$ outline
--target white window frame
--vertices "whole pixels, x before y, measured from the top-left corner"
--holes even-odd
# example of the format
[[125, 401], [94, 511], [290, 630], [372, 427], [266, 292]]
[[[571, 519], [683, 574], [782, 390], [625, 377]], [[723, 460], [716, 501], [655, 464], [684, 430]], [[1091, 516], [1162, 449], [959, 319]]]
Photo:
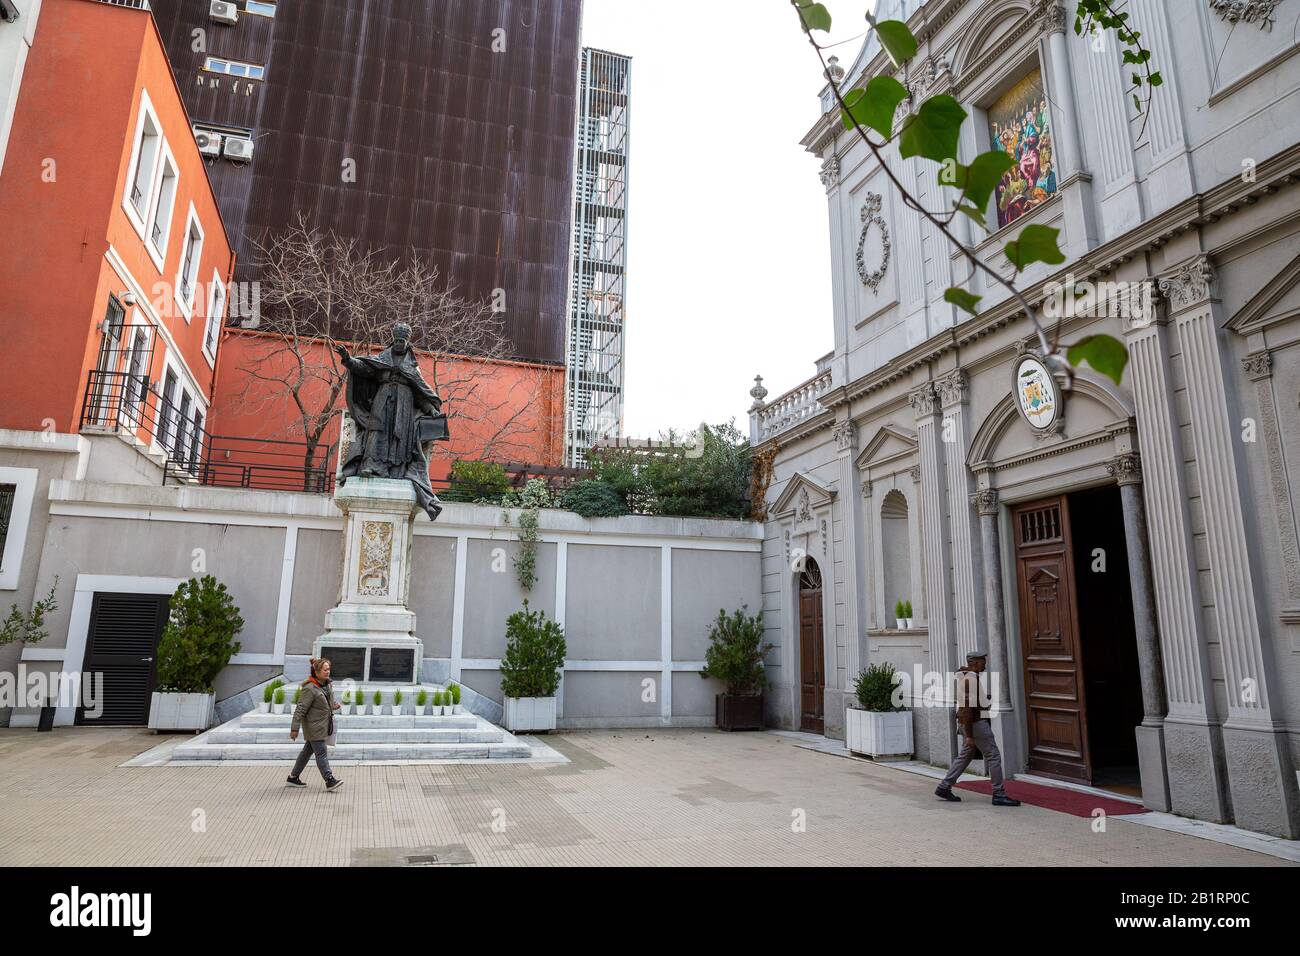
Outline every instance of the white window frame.
[[[131, 156], [122, 199], [122, 208], [142, 240], [147, 243], [147, 223], [150, 218], [155, 188], [161, 166], [160, 161], [166, 143], [161, 124], [147, 91], [142, 88]], [[145, 207], [143, 211], [138, 209], [132, 199], [131, 193], [143, 158], [143, 137], [147, 121], [155, 132], [156, 142], [152, 159], [153, 165], [144, 189]]]
[[[216, 74], [229, 76], [236, 79], [264, 81], [265, 77], [265, 65], [213, 56], [206, 56], [202, 69], [207, 72]], [[236, 72], [236, 68], [242, 68], [243, 72]]]
[[[220, 327], [223, 322], [227, 303], [227, 292], [219, 272], [214, 269], [209, 291], [202, 344], [202, 352], [210, 367], [214, 367], [219, 346]], [[209, 337], [212, 341], [212, 349], [208, 348]]]
[[[174, 285], [175, 299], [178, 308], [188, 324], [192, 321], [194, 307], [200, 285], [199, 272], [205, 238], [205, 233], [192, 200], [188, 208], [183, 236], [179, 266]], [[182, 295], [182, 281], [189, 258], [190, 236], [197, 231], [197, 237], [194, 246], [194, 266], [191, 280], [192, 284], [188, 298]]]
[[8, 533], [4, 545], [3, 554], [0, 558], [0, 590], [17, 590], [21, 573], [29, 524], [40, 470], [31, 468], [0, 467], [0, 483], [15, 486]]
[[[150, 206], [152, 213], [149, 218], [144, 246], [160, 273], [164, 273], [166, 255], [171, 238], [176, 204], [180, 194], [180, 173], [179, 166], [168, 144], [164, 138], [156, 181], [154, 187], [154, 197]], [[164, 210], [164, 182], [168, 168], [173, 174], [173, 188]], [[162, 238], [161, 247], [153, 241], [153, 224], [161, 225]]]

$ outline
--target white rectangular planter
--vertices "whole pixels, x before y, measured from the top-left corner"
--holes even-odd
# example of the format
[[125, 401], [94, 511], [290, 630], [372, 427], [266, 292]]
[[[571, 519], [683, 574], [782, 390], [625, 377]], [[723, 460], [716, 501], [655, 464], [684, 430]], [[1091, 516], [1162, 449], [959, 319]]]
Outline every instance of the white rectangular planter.
[[148, 727], [155, 730], [206, 730], [212, 723], [215, 698], [213, 694], [153, 692], [151, 702]]
[[907, 759], [913, 755], [913, 720], [911, 712], [907, 710], [896, 712], [872, 712], [850, 707], [845, 710], [846, 746], [853, 753], [888, 759]]
[[505, 697], [505, 726], [512, 733], [556, 730], [556, 697], [538, 698], [517, 698]]

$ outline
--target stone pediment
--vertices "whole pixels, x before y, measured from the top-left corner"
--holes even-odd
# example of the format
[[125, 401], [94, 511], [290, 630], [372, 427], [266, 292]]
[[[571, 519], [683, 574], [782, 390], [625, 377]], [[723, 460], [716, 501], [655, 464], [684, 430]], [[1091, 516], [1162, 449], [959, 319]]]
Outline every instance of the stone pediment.
[[798, 522], [810, 516], [811, 510], [826, 504], [836, 496], [836, 489], [832, 486], [821, 483], [804, 472], [797, 472], [787, 483], [785, 488], [770, 509], [769, 514], [773, 516], [785, 516], [793, 514]]
[[916, 433], [907, 429], [890, 424], [880, 427], [856, 458], [856, 464], [859, 469], [878, 468], [912, 459], [916, 455], [917, 443]]
[[1288, 263], [1253, 296], [1225, 323], [1226, 328], [1243, 335], [1279, 322], [1300, 317], [1300, 254]]

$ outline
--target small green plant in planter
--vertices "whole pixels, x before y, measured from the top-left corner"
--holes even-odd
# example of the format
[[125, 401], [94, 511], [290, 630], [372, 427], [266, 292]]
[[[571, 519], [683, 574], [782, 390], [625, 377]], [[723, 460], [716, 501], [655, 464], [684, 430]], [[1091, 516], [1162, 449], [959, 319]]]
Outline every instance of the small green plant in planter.
[[767, 683], [763, 658], [774, 645], [763, 643], [762, 611], [752, 616], [747, 614], [747, 605], [729, 615], [721, 609], [709, 632], [710, 644], [707, 650], [702, 678], [715, 678], [725, 685], [725, 693], [718, 695], [716, 716], [718, 726], [724, 729], [762, 729], [762, 695]]
[[262, 696], [262, 706], [258, 709], [264, 713], [269, 712], [275, 691], [277, 685], [273, 682], [265, 685]]
[[896, 627], [901, 630], [906, 628], [906, 623], [905, 602], [901, 599], [896, 602], [895, 608], [896, 622]]
[[913, 607], [910, 600], [904, 600], [903, 605], [904, 615], [906, 626], [910, 630], [913, 626]]
[[872, 712], [885, 713], [904, 710], [903, 706], [895, 706], [893, 701], [895, 688], [898, 680], [897, 673], [892, 664], [886, 662], [871, 665], [859, 674], [854, 685], [855, 695], [860, 709]]
[[403, 692], [398, 688], [394, 693], [392, 712], [395, 714], [401, 714], [401, 705], [404, 698]]
[[277, 687], [274, 692], [274, 708], [276, 714], [282, 714], [284, 710], [285, 698], [285, 692], [283, 687]]
[[563, 626], [556, 621], [547, 619], [545, 612], [531, 610], [526, 600], [522, 609], [509, 616], [506, 627], [507, 649], [500, 666], [502, 695], [505, 699], [505, 716], [507, 728], [513, 732], [556, 730], [556, 696], [567, 652]]
[[461, 686], [453, 682], [449, 687], [450, 699], [449, 703], [452, 705], [453, 712], [458, 712], [461, 701]]
[[352, 691], [345, 691], [342, 696], [341, 701], [342, 707], [342, 711], [345, 715], [351, 713], [352, 701]]
[[242, 646], [236, 639], [245, 624], [228, 589], [210, 575], [181, 582], [170, 599], [168, 619], [156, 653], [157, 687], [151, 699], [149, 726], [156, 730], [205, 730], [212, 716], [215, 680]]
[[426, 689], [421, 688], [416, 692], [415, 703], [416, 716], [424, 716], [426, 706], [429, 700], [429, 694]]
[[382, 714], [382, 694], [380, 690], [375, 690], [372, 697], [372, 702], [374, 709], [374, 713], [378, 715]]
[[448, 711], [446, 710], [448, 698], [446, 690], [436, 692], [435, 697], [435, 707], [440, 714], [444, 714]]
[[301, 687], [296, 687], [291, 701], [296, 708], [301, 699], [301, 695], [302, 691]]

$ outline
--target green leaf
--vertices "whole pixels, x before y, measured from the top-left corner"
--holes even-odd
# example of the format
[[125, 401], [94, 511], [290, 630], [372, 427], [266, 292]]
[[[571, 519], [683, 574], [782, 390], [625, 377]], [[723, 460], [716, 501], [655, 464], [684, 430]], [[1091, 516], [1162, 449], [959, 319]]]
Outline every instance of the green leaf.
[[1090, 365], [1097, 371], [1111, 378], [1117, 385], [1121, 384], [1122, 376], [1128, 361], [1128, 353], [1123, 343], [1109, 335], [1099, 334], [1086, 337], [1069, 348], [1067, 352], [1067, 359], [1073, 365], [1077, 366], [1085, 362]]
[[993, 191], [1005, 172], [1012, 168], [1014, 161], [1004, 150], [994, 150], [978, 155], [969, 166], [956, 163], [954, 182], [945, 184], [962, 190], [965, 198], [977, 209], [985, 209]]
[[1065, 262], [1065, 256], [1059, 249], [1057, 240], [1060, 230], [1046, 226], [1034, 224], [1025, 227], [1016, 240], [1009, 241], [1004, 248], [1008, 258], [1016, 267], [1017, 271], [1021, 271], [1032, 262], [1040, 261], [1049, 264], [1059, 264]]
[[871, 79], [864, 89], [854, 89], [843, 98], [848, 110], [841, 110], [842, 121], [847, 129], [854, 129], [854, 119], [859, 124], [875, 130], [887, 139], [891, 138], [894, 115], [898, 105], [908, 95], [905, 87], [893, 77], [878, 76]]
[[917, 54], [918, 42], [905, 23], [897, 20], [888, 20], [874, 24], [883, 47], [896, 66], [900, 66]]
[[1161, 74], [1158, 72], [1153, 72], [1150, 76], [1148, 80], [1149, 85], [1154, 87], [1162, 85], [1163, 81]]
[[925, 100], [916, 114], [909, 118], [903, 127], [900, 139], [900, 157], [907, 158], [918, 155], [940, 163], [956, 156], [961, 123], [968, 114], [952, 96], [941, 94]]
[[819, 2], [814, 3], [807, 0], [802, 0], [799, 4], [801, 19], [804, 31], [819, 30], [830, 33], [832, 21], [831, 15], [825, 6]]
[[977, 305], [982, 297], [974, 295], [965, 290], [955, 287], [949, 287], [944, 294], [944, 300], [959, 307], [972, 315], [977, 315]]

